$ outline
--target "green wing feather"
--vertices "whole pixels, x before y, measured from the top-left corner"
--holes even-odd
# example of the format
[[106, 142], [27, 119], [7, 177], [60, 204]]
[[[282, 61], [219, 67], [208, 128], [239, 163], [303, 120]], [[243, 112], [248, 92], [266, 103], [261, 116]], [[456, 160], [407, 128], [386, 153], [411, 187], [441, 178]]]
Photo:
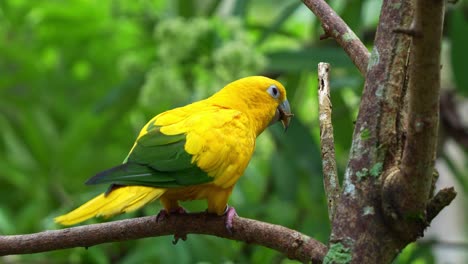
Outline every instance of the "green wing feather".
[[96, 184], [107, 183], [119, 185], [140, 185], [167, 188], [181, 187], [206, 183], [213, 181], [213, 177], [208, 176], [208, 174], [191, 162], [192, 156], [186, 152], [184, 148], [186, 140], [185, 134], [171, 135], [166, 135], [160, 132], [160, 127], [149, 124], [147, 133], [138, 139], [136, 145], [128, 156], [123, 164], [97, 174], [88, 180], [85, 184]]

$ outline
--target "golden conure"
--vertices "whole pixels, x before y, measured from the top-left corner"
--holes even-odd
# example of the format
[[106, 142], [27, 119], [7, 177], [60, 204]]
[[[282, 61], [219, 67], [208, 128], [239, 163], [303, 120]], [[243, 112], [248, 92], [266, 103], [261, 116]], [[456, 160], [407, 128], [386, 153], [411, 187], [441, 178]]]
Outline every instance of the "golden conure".
[[121, 213], [133, 211], [159, 198], [165, 209], [160, 212], [165, 214], [185, 212], [178, 202], [197, 199], [206, 199], [208, 206], [207, 212], [219, 215], [227, 213], [226, 228], [232, 227], [232, 219], [235, 214], [235, 209], [226, 205], [234, 186], [246, 168], [253, 154], [256, 137], [270, 124], [280, 120], [286, 130], [292, 116], [284, 87], [277, 81], [261, 76], [253, 76], [240, 79], [229, 84], [209, 98], [181, 107], [166, 111], [153, 118], [143, 127], [123, 164], [101, 172], [88, 180], [85, 184], [110, 184], [108, 191], [98, 196], [67, 214], [55, 218], [56, 222], [65, 225], [72, 225], [97, 216], [109, 217]]

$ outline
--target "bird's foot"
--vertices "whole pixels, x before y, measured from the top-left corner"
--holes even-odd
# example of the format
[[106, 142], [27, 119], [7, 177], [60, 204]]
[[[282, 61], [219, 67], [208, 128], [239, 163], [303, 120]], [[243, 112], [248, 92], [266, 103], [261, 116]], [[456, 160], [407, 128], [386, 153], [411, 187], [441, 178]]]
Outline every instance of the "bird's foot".
[[[182, 207], [178, 207], [176, 208], [169, 211], [169, 212], [165, 209], [161, 209], [156, 218], [157, 223], [158, 222], [161, 220], [168, 219], [171, 214], [177, 214], [181, 215], [183, 214], [187, 214], [187, 211]], [[174, 246], [175, 245], [176, 245], [180, 239], [184, 241], [187, 240], [187, 234], [174, 234], [174, 238], [172, 242]]]
[[176, 208], [169, 211], [169, 212], [165, 209], [161, 209], [158, 214], [156, 218], [156, 220], [157, 222], [161, 220], [168, 219], [171, 214], [187, 214], [187, 212], [184, 208], [179, 206], [179, 207]]
[[172, 242], [173, 245], [176, 245], [178, 242], [180, 238], [182, 240], [185, 241], [187, 240], [187, 234], [181, 234], [183, 235], [175, 234], [174, 233], [174, 238]]
[[234, 207], [229, 206], [228, 205], [224, 214], [226, 216], [225, 225], [226, 228], [231, 235], [232, 235], [233, 220], [235, 216], [238, 216], [236, 211]]

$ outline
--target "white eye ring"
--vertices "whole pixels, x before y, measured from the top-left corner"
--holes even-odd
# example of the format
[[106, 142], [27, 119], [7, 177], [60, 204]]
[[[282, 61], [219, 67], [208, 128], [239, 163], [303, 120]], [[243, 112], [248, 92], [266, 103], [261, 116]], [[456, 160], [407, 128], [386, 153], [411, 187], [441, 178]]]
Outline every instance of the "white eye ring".
[[277, 86], [275, 85], [270, 85], [267, 90], [267, 91], [273, 98], [278, 99], [280, 95], [280, 92]]

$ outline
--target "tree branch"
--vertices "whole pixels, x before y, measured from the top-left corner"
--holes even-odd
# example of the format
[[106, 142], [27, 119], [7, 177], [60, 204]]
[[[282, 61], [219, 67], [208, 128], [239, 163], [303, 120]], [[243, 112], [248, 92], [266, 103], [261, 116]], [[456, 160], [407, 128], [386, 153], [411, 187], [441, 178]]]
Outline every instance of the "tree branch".
[[329, 76], [330, 64], [322, 62], [318, 64], [318, 68], [319, 90], [318, 88], [319, 106], [320, 139], [321, 145], [322, 163], [325, 192], [327, 196], [328, 211], [330, 222], [332, 222], [335, 214], [335, 207], [339, 200], [341, 190], [338, 177], [334, 144], [333, 129], [331, 117], [332, 109], [332, 105], [330, 101], [330, 87]]
[[[386, 183], [387, 188], [397, 196], [404, 195], [405, 199], [399, 199], [395, 197], [391, 199], [394, 210], [395, 220], [403, 220], [404, 224], [400, 222], [393, 225], [406, 239], [411, 240], [422, 234], [423, 230], [426, 226], [427, 219], [425, 215], [429, 199], [431, 195], [432, 178], [436, 151], [439, 113], [440, 73], [440, 56], [444, 8], [444, 0], [416, 0], [415, 17], [410, 31], [414, 32], [412, 41], [409, 71], [408, 94], [408, 116], [406, 138], [399, 172], [394, 174]], [[410, 230], [417, 231], [411, 234]]]
[[451, 188], [446, 188], [442, 189], [433, 197], [429, 200], [426, 210], [427, 212], [427, 221], [429, 222], [433, 220], [439, 213], [442, 209], [449, 205], [455, 198], [457, 194], [454, 188], [450, 187]]
[[290, 258], [305, 262], [321, 262], [327, 250], [326, 246], [320, 242], [296, 231], [281, 226], [239, 217], [234, 218], [231, 235], [225, 227], [225, 217], [220, 217], [203, 213], [192, 213], [187, 215], [172, 215], [167, 219], [156, 221], [156, 216], [151, 216], [98, 224], [94, 224], [57, 230], [46, 231], [32, 234], [0, 236], [0, 255], [21, 254], [35, 253], [75, 247], [89, 247], [103, 243], [169, 235], [173, 234], [179, 237], [183, 237], [187, 234], [200, 234], [211, 235], [260, 245], [271, 248], [283, 253]]
[[363, 76], [366, 74], [370, 53], [364, 45], [356, 35], [333, 9], [323, 0], [303, 0], [304, 4], [318, 17], [327, 36], [333, 37], [348, 55], [359, 70]]
[[[395, 255], [404, 245], [394, 234], [395, 232], [389, 228], [383, 215], [381, 185], [385, 172], [390, 171], [395, 164], [396, 158], [391, 148], [396, 145], [397, 139], [396, 130], [398, 117], [401, 106], [406, 73], [405, 72], [411, 38], [407, 34], [396, 33], [394, 29], [410, 27], [413, 9], [411, 0], [383, 0], [379, 25], [377, 29], [374, 45], [367, 69], [365, 84], [358, 116], [354, 132], [349, 161], [347, 166], [343, 183], [343, 190], [333, 223], [330, 249], [337, 248], [343, 252], [347, 252], [353, 263], [384, 263], [391, 262]], [[385, 238], [385, 247], [383, 247], [381, 238]], [[335, 252], [330, 251], [326, 256], [331, 256]]]
[[407, 138], [401, 166], [402, 176], [406, 178], [406, 182], [415, 198], [407, 204], [409, 210], [422, 212], [426, 205], [430, 190], [432, 170], [434, 165], [437, 137], [439, 114], [440, 70], [440, 58], [444, 5], [444, 0], [418, 0], [416, 6], [414, 30], [420, 33], [413, 40], [410, 62], [409, 97], [409, 108]]

